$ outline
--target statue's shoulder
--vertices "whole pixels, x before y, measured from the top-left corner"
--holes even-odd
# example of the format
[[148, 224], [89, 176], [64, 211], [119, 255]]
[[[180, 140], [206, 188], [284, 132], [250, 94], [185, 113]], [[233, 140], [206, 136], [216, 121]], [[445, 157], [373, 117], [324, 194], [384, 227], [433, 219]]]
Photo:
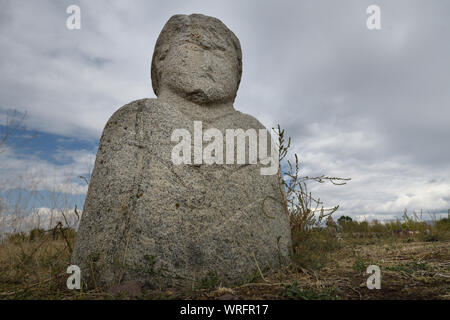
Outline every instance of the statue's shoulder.
[[145, 119], [148, 126], [148, 119], [153, 119], [153, 121], [158, 121], [160, 115], [163, 115], [163, 111], [165, 107], [162, 102], [156, 99], [146, 98], [133, 101], [116, 110], [108, 120], [104, 127], [101, 138], [102, 142], [106, 137], [106, 140], [122, 139], [131, 133], [136, 132], [137, 126], [141, 123], [141, 119]]
[[243, 112], [236, 110], [230, 115], [231, 120], [235, 126], [236, 126], [243, 129], [265, 129], [265, 127], [259, 120], [252, 116]]
[[140, 111], [152, 109], [155, 107], [160, 107], [161, 103], [157, 99], [151, 98], [145, 98], [143, 99], [135, 100], [123, 106], [114, 112], [110, 118], [108, 122], [113, 121], [117, 121], [124, 117], [134, 116]]
[[106, 125], [113, 123], [120, 122], [125, 122], [126, 120], [135, 119], [138, 113], [143, 113], [147, 116], [154, 117], [170, 112], [171, 107], [157, 99], [153, 98], [146, 98], [133, 101], [121, 107], [115, 111], [109, 119]]

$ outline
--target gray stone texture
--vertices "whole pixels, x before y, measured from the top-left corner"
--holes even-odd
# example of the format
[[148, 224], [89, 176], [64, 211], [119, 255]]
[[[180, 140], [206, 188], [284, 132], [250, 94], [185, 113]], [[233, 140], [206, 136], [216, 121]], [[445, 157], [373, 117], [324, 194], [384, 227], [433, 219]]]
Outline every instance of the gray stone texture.
[[[175, 286], [198, 286], [203, 281], [215, 281], [227, 285], [246, 280], [257, 271], [257, 264], [262, 270], [269, 265], [273, 270], [288, 262], [291, 249], [291, 240], [288, 215], [281, 203], [277, 175], [267, 176], [261, 175], [261, 165], [205, 165], [173, 164], [171, 158], [172, 148], [178, 143], [170, 142], [174, 129], [187, 129], [193, 134], [194, 121], [202, 121], [203, 129], [216, 128], [225, 134], [226, 129], [260, 129], [265, 127], [253, 117], [235, 110], [233, 104], [239, 84], [242, 70], [240, 42], [219, 19], [196, 14], [190, 16], [176, 15], [169, 20], [157, 41], [152, 64], [152, 80], [157, 99], [144, 99], [130, 103], [116, 111], [107, 123], [102, 135], [71, 262], [81, 267], [83, 279], [91, 284], [111, 286], [126, 281], [137, 281], [153, 288], [165, 288]], [[266, 197], [264, 214], [261, 204]]]

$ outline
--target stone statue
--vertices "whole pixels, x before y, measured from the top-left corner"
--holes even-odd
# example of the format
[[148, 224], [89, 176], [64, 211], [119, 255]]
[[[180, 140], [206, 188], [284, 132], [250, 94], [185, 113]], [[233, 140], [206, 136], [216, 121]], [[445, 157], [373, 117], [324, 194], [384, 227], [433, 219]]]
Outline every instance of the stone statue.
[[[198, 14], [173, 16], [165, 25], [156, 43], [151, 70], [153, 89], [158, 99], [145, 99], [133, 102], [117, 110], [107, 123], [102, 134], [71, 262], [81, 268], [83, 280], [91, 284], [110, 286], [126, 281], [137, 281], [151, 288], [164, 288], [178, 286], [196, 286], [204, 280], [213, 278], [225, 285], [231, 285], [239, 281], [245, 281], [259, 269], [263, 271], [268, 267], [274, 269], [289, 262], [291, 250], [291, 239], [288, 213], [282, 202], [277, 161], [276, 175], [261, 175], [262, 161], [255, 164], [219, 163], [193, 162], [173, 164], [174, 134], [177, 129], [184, 129], [194, 137], [195, 125], [200, 123], [203, 130], [213, 129], [225, 136], [226, 130], [233, 129], [268, 131], [255, 118], [235, 110], [233, 104], [241, 80], [242, 64], [240, 43], [234, 34], [218, 19]], [[233, 147], [232, 156], [240, 151]], [[275, 145], [268, 134], [269, 144]], [[217, 154], [227, 151], [216, 149]], [[200, 140], [201, 147], [208, 144]]]

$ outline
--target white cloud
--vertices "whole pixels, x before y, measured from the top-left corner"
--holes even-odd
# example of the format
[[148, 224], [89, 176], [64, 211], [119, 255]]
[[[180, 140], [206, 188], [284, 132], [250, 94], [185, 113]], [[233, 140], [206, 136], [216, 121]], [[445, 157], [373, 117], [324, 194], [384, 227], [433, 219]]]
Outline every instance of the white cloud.
[[54, 156], [68, 160], [68, 164], [62, 165], [57, 165], [32, 155], [20, 155], [16, 153], [10, 148], [5, 148], [0, 155], [0, 179], [3, 183], [1, 190], [5, 192], [12, 189], [21, 188], [31, 190], [50, 190], [54, 192], [59, 192], [71, 194], [83, 194], [87, 192], [87, 185], [78, 176], [88, 174], [92, 170], [95, 157], [94, 153], [84, 150], [79, 150], [61, 151]]
[[[341, 204], [341, 212], [355, 216], [384, 215], [398, 215], [404, 209], [445, 210], [449, 206], [450, 150], [447, 146], [450, 134], [449, 91], [450, 74], [448, 60], [450, 52], [448, 13], [447, 1], [378, 1], [382, 11], [382, 31], [370, 33], [365, 26], [367, 1], [279, 1], [229, 1], [223, 2], [201, 1], [173, 1], [164, 3], [153, 1], [78, 1], [82, 11], [82, 30], [70, 31], [65, 28], [66, 10], [71, 1], [15, 1], [1, 1], [0, 20], [0, 109], [15, 108], [28, 111], [31, 128], [65, 136], [69, 139], [85, 138], [97, 141], [105, 123], [115, 110], [133, 100], [153, 96], [150, 79], [150, 63], [155, 41], [165, 22], [172, 14], [198, 12], [218, 17], [236, 33], [243, 47], [243, 78], [236, 102], [236, 109], [256, 116], [268, 128], [280, 123], [294, 139], [294, 147], [304, 162], [304, 173], [349, 177], [354, 179], [344, 187], [314, 186], [327, 205]], [[30, 156], [22, 159], [10, 149], [7, 154], [0, 155], [1, 177], [7, 177], [12, 184], [21, 175], [35, 175], [43, 187], [73, 192], [86, 192], [86, 187], [66, 180], [86, 171], [85, 164], [93, 162], [94, 155], [86, 151], [64, 154], [64, 149], [56, 157], [74, 161], [73, 165], [57, 166]]]
[[[383, 139], [374, 133], [370, 134], [366, 132], [339, 130], [330, 125], [323, 131], [318, 130], [312, 137], [301, 142], [301, 147], [296, 149], [303, 166], [302, 175], [317, 176], [324, 174], [331, 177], [352, 178], [345, 186], [335, 186], [331, 184], [310, 184], [311, 190], [324, 201], [327, 206], [341, 205], [336, 215], [347, 215], [366, 218], [383, 217], [390, 220], [393, 216], [400, 216], [404, 209], [429, 212], [446, 212], [450, 205], [450, 179], [442, 173], [450, 171], [448, 167], [443, 170], [441, 167], [433, 168], [426, 166], [414, 165], [408, 157], [395, 156], [388, 156], [384, 159], [372, 156], [373, 151], [383, 153]], [[313, 132], [316, 124], [311, 124]]]
[[47, 208], [36, 208], [33, 213], [26, 216], [8, 215], [0, 215], [0, 237], [6, 233], [18, 231], [28, 232], [33, 229], [51, 230], [59, 223], [61, 223], [63, 227], [68, 227], [76, 229], [77, 231], [82, 213], [80, 209], [75, 212], [74, 208], [54, 209]]

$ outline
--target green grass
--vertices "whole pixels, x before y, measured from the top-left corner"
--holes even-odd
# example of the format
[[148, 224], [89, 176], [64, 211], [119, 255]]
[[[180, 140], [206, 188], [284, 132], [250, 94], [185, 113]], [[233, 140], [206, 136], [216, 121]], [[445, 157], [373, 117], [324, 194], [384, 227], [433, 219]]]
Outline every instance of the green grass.
[[335, 300], [340, 299], [336, 292], [336, 288], [332, 287], [328, 288], [323, 288], [315, 290], [310, 288], [302, 289], [298, 288], [298, 282], [294, 282], [294, 283], [286, 287], [285, 295], [288, 299], [303, 300]]
[[425, 263], [420, 263], [415, 261], [408, 263], [395, 265], [393, 266], [387, 266], [383, 268], [386, 270], [401, 272], [405, 272], [409, 274], [411, 274], [415, 272], [413, 271], [423, 270], [427, 270], [429, 266]]

